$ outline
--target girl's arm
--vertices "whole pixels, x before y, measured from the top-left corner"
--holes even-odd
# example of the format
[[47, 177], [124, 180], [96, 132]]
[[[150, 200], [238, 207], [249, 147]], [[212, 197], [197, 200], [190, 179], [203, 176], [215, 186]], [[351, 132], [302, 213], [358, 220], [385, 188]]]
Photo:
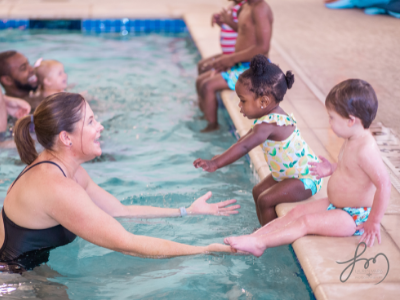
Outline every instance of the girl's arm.
[[268, 138], [271, 133], [273, 127], [266, 123], [262, 123], [254, 126], [246, 135], [233, 145], [226, 151], [222, 154], [217, 156], [211, 160], [206, 160], [200, 159], [195, 160], [193, 164], [197, 168], [201, 167], [204, 171], [213, 172], [220, 168], [221, 168], [234, 162], [246, 154], [251, 150], [257, 146], [261, 144]]
[[191, 246], [157, 238], [142, 236], [137, 236], [126, 231], [121, 224], [100, 208], [93, 202], [82, 187], [77, 184], [72, 180], [62, 180], [64, 181], [52, 183], [50, 195], [59, 195], [54, 202], [54, 196], [48, 198], [46, 205], [48, 215], [70, 231], [82, 238], [96, 245], [133, 256], [157, 258], [163, 258], [177, 256], [190, 255], [213, 252], [233, 252], [229, 246], [214, 244], [207, 246]]
[[361, 225], [357, 226], [357, 230], [364, 229], [364, 233], [361, 237], [360, 242], [364, 241], [366, 245], [372, 247], [374, 243], [375, 236], [380, 244], [381, 243], [380, 224], [389, 202], [391, 190], [391, 184], [388, 172], [380, 156], [379, 150], [371, 149], [377, 147], [367, 146], [362, 149], [359, 154], [360, 166], [361, 168], [370, 179], [375, 186], [376, 190], [370, 214], [367, 221]]
[[237, 32], [238, 30], [238, 26], [237, 22], [235, 22], [233, 18], [232, 11], [233, 6], [228, 9], [223, 9], [220, 14], [220, 18], [221, 22], [227, 25], [235, 31]]
[[[162, 208], [149, 206], [129, 205], [131, 206], [124, 205], [115, 197], [97, 185], [90, 177], [84, 169], [80, 167], [76, 175], [75, 175], [80, 186], [82, 186], [94, 203], [106, 213], [113, 217], [153, 218], [170, 217], [180, 217], [181, 213], [179, 208]], [[211, 192], [209, 192], [195, 201], [190, 207], [186, 209], [188, 215], [220, 215], [227, 216], [238, 213], [237, 209], [240, 208], [241, 205], [227, 206], [236, 202], [237, 200], [233, 199], [217, 203], [209, 204], [206, 201], [211, 198]]]

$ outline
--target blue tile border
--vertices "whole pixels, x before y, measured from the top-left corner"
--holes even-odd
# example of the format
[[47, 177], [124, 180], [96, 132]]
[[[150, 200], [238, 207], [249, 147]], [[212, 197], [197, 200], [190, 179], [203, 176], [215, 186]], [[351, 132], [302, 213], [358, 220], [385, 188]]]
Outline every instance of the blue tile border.
[[25, 29], [29, 28], [29, 20], [23, 19], [16, 19], [10, 20], [4, 19], [0, 19], [0, 30], [7, 29]]
[[25, 19], [19, 20], [8, 20], [6, 19], [0, 20], [0, 30], [5, 29], [55, 29], [78, 30], [88, 33], [99, 33], [116, 32], [121, 33], [124, 35], [131, 33], [181, 33], [188, 32], [186, 25], [182, 19], [132, 19], [125, 18], [121, 19], [94, 19], [72, 20], [29, 20]]

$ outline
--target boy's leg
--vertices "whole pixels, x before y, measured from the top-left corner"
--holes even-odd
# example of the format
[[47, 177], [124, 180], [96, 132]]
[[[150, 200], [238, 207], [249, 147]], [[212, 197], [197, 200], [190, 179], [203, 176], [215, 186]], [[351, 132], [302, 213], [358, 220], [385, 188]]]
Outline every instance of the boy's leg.
[[217, 117], [217, 111], [218, 107], [216, 95], [216, 92], [220, 90], [229, 88], [227, 83], [220, 73], [213, 76], [205, 80], [200, 88], [201, 90], [201, 97], [203, 101], [203, 110], [205, 117], [208, 122], [207, 127], [200, 132], [208, 132], [216, 130], [219, 128]]
[[306, 190], [303, 183], [298, 179], [286, 179], [274, 185], [267, 190], [261, 193], [257, 200], [257, 205], [260, 212], [261, 221], [261, 225], [265, 225], [277, 217], [275, 210], [275, 206], [281, 203], [302, 201], [311, 197], [312, 193], [310, 189]]
[[308, 234], [312, 234], [324, 236], [341, 237], [352, 236], [357, 228], [354, 221], [350, 215], [341, 209], [337, 209], [319, 213], [303, 215], [290, 223], [285, 227], [267, 234], [254, 236], [247, 235], [247, 236], [225, 238], [225, 243], [230, 245], [234, 248], [241, 251], [248, 252], [258, 257], [262, 255], [265, 249], [289, 244]]
[[255, 204], [257, 216], [260, 223], [261, 225], [261, 216], [260, 212], [258, 208], [257, 201], [261, 193], [267, 190], [274, 185], [278, 183], [278, 182], [273, 179], [272, 174], [269, 174], [269, 175], [256, 185], [253, 188], [252, 192], [254, 201], [255, 201]]
[[262, 227], [250, 235], [260, 235], [269, 233], [282, 228], [286, 226], [293, 221], [298, 218], [304, 215], [308, 214], [312, 214], [326, 211], [330, 203], [327, 197], [311, 202], [297, 205], [286, 214], [285, 216], [275, 219]]

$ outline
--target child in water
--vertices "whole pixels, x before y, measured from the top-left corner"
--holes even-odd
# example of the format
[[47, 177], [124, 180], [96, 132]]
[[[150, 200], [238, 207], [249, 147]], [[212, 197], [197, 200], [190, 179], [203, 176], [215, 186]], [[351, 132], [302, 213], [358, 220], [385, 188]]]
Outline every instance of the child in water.
[[272, 173], [253, 188], [253, 193], [258, 219], [262, 226], [276, 218], [275, 206], [280, 203], [287, 202], [295, 202], [307, 199], [318, 192], [322, 185], [322, 180], [309, 172], [308, 163], [320, 161], [302, 138], [292, 115], [288, 115], [279, 105], [287, 90], [291, 88], [294, 82], [294, 76], [289, 70], [285, 75], [277, 65], [270, 63], [264, 55], [257, 55], [251, 60], [250, 68], [241, 74], [235, 87], [237, 95], [240, 99], [239, 106], [243, 115], [251, 119], [256, 119], [253, 128], [224, 153], [209, 160], [198, 159], [193, 163], [196, 168], [200, 167], [209, 172], [213, 172], [237, 160], [257, 146], [261, 145], [267, 162]]
[[297, 206], [283, 217], [277, 219], [250, 235], [226, 238], [224, 242], [236, 249], [251, 253], [256, 256], [261, 256], [267, 248], [288, 244], [308, 234], [337, 237], [344, 237], [354, 235], [362, 235], [360, 241], [372, 247], [376, 238], [381, 243], [380, 228], [380, 222], [385, 212], [390, 198], [391, 184], [387, 170], [382, 160], [379, 149], [371, 133], [368, 129], [376, 115], [378, 104], [376, 95], [372, 87], [367, 82], [357, 79], [349, 79], [335, 86], [327, 96], [325, 104], [328, 114], [331, 128], [336, 135], [345, 139], [336, 165], [321, 157], [322, 163], [311, 163], [311, 173], [320, 178], [332, 175], [328, 183], [328, 197], [312, 202]]
[[43, 99], [55, 93], [64, 92], [67, 87], [67, 79], [68, 77], [64, 70], [63, 64], [58, 61], [54, 60], [40, 60], [34, 65], [36, 66], [35, 70], [38, 80], [38, 87], [37, 91]]

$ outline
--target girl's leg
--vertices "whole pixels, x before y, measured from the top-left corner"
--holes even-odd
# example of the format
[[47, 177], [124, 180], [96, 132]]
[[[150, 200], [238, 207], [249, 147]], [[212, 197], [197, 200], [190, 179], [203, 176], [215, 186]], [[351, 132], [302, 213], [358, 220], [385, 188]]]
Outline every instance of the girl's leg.
[[324, 236], [341, 237], [351, 236], [355, 232], [356, 228], [355, 222], [349, 214], [340, 209], [336, 209], [319, 213], [303, 215], [290, 223], [285, 227], [267, 234], [253, 236], [251, 235], [236, 237], [225, 238], [225, 243], [238, 250], [251, 253], [259, 258], [267, 248], [289, 244], [302, 237], [308, 234], [312, 234]]
[[261, 215], [258, 206], [257, 201], [259, 197], [261, 194], [262, 193], [270, 188], [274, 185], [278, 183], [278, 182], [273, 179], [272, 174], [269, 174], [268, 176], [261, 181], [256, 185], [254, 187], [252, 191], [253, 195], [253, 198], [255, 202], [256, 211], [258, 219], [261, 225]]
[[[200, 132], [209, 132], [218, 129], [218, 125], [217, 114], [218, 105], [216, 97], [216, 92], [223, 89], [228, 89], [229, 87], [227, 83], [220, 74], [217, 74], [204, 81], [201, 87], [201, 95], [204, 102], [203, 110], [205, 117], [208, 122], [207, 127]], [[203, 74], [207, 74], [207, 72]]]
[[286, 226], [293, 221], [298, 218], [302, 216], [307, 214], [311, 214], [325, 212], [330, 204], [328, 198], [324, 198], [316, 201], [298, 205], [292, 209], [284, 216], [276, 219], [270, 222], [259, 229], [255, 232], [250, 235], [260, 235], [269, 233], [282, 228]]
[[202, 92], [202, 86], [207, 79], [211, 78], [212, 74], [212, 71], [208, 71], [208, 72], [203, 73], [197, 77], [196, 82], [196, 90], [199, 97], [198, 96], [199, 107], [201, 111], [204, 111], [203, 106], [204, 106], [204, 102]]
[[289, 202], [296, 202], [310, 198], [313, 195], [310, 189], [306, 190], [303, 183], [298, 179], [286, 179], [274, 185], [270, 188], [259, 195], [257, 202], [258, 208], [260, 212], [261, 221], [261, 225], [265, 225], [277, 217], [275, 210], [275, 207], [277, 204]]

